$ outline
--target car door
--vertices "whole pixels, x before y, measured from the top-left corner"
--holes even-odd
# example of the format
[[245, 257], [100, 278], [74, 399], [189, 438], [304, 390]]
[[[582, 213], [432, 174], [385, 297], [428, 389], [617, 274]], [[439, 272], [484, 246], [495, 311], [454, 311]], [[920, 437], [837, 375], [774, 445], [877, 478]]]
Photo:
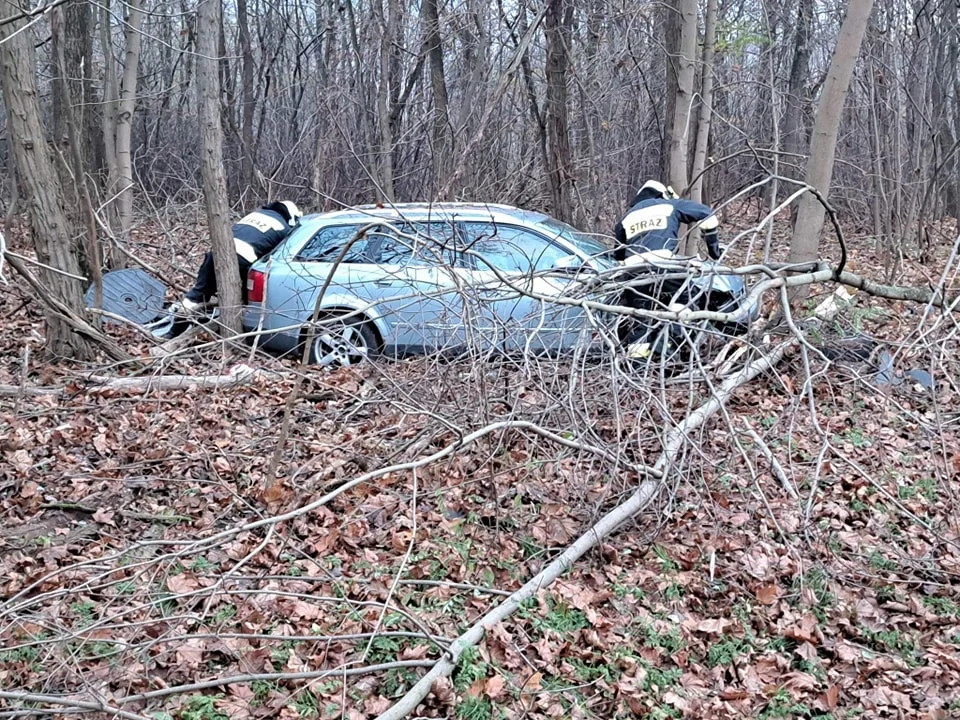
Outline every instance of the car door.
[[353, 223], [323, 226], [315, 230], [301, 247], [292, 251], [279, 262], [269, 264], [264, 304], [276, 318], [273, 324], [302, 325], [312, 316], [321, 289], [325, 287], [321, 306], [361, 310], [361, 301], [353, 290], [357, 277], [356, 269], [369, 264], [370, 239], [362, 231], [365, 225]]
[[371, 231], [371, 254], [376, 264], [367, 282], [359, 285], [358, 290], [395, 333], [394, 343], [397, 353], [438, 351], [460, 344], [462, 301], [457, 290], [458, 278], [455, 274], [455, 227], [451, 222], [385, 222]]
[[464, 227], [464, 255], [470, 260], [470, 300], [476, 311], [479, 332], [485, 344], [500, 347], [508, 351], [525, 350], [558, 350], [575, 342], [579, 312], [574, 308], [532, 296], [528, 292], [541, 296], [559, 295], [566, 290], [570, 281], [560, 276], [545, 276], [546, 272], [558, 265], [560, 260], [570, 255], [570, 250], [529, 229], [489, 222], [465, 222]]

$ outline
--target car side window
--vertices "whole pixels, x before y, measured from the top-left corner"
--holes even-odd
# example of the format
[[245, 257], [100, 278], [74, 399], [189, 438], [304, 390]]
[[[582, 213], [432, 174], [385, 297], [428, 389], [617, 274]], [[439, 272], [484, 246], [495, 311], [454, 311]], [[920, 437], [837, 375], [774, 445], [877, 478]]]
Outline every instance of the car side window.
[[392, 265], [425, 266], [434, 266], [444, 264], [452, 264], [456, 261], [455, 228], [453, 224], [440, 222], [422, 223], [403, 222], [396, 224], [385, 224], [377, 228], [372, 234], [376, 247], [373, 253], [378, 263]]
[[493, 223], [465, 223], [465, 251], [472, 256], [474, 266], [479, 270], [489, 270], [491, 266], [502, 273], [528, 273], [547, 270], [554, 266], [559, 259], [570, 254], [568, 251], [535, 233], [521, 228]]
[[334, 262], [339, 258], [345, 247], [350, 244], [346, 254], [341, 262], [348, 263], [371, 263], [370, 251], [372, 243], [369, 230], [363, 237], [356, 238], [357, 234], [366, 226], [360, 224], [326, 226], [319, 230], [310, 238], [297, 255], [297, 260], [304, 261]]

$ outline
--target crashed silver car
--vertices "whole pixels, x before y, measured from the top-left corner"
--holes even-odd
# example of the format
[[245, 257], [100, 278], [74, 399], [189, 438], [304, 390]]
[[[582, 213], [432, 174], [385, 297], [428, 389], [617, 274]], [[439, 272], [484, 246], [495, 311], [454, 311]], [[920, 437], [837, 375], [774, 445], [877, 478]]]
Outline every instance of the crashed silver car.
[[510, 351], [561, 351], [589, 341], [593, 326], [583, 307], [552, 303], [550, 297], [563, 295], [584, 271], [601, 272], [615, 267], [604, 244], [549, 216], [502, 205], [459, 203], [442, 203], [360, 207], [306, 216], [286, 241], [249, 270], [243, 322], [246, 330], [260, 329], [265, 345], [281, 351], [297, 348], [309, 340], [311, 361], [322, 364], [349, 364], [378, 355], [396, 356], [477, 348]]
[[243, 322], [246, 331], [256, 331], [262, 345], [280, 351], [301, 350], [306, 342], [310, 361], [324, 365], [347, 365], [375, 357], [471, 350], [535, 353], [553, 353], [602, 344], [601, 338], [616, 320], [578, 304], [590, 282], [599, 288], [590, 298], [609, 305], [617, 302], [616, 286], [589, 280], [616, 275], [617, 267], [606, 244], [547, 215], [498, 204], [440, 203], [366, 206], [305, 216], [296, 230], [270, 254], [253, 265], [248, 274]]

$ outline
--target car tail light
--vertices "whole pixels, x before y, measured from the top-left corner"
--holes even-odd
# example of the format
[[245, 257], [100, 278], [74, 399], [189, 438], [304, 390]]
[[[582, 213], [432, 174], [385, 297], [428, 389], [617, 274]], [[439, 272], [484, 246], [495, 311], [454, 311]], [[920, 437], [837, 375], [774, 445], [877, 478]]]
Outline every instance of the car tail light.
[[247, 278], [247, 298], [248, 302], [257, 303], [263, 302], [264, 296], [265, 283], [266, 275], [263, 271], [250, 269], [248, 273]]

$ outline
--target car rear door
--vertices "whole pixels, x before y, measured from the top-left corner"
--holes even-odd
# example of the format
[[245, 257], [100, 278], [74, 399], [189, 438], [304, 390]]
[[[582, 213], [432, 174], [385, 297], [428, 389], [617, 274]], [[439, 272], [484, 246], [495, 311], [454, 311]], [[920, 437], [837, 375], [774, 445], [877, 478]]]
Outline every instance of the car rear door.
[[[357, 279], [357, 269], [369, 263], [369, 238], [361, 232], [365, 226], [357, 222], [323, 226], [314, 229], [305, 242], [290, 249], [282, 248], [266, 263], [266, 283], [262, 307], [266, 320], [265, 327], [277, 328], [304, 325], [312, 315], [321, 289], [325, 287], [321, 306], [353, 310], [359, 309], [360, 301], [352, 289]], [[299, 329], [291, 329], [290, 333], [296, 334]]]
[[456, 274], [455, 227], [452, 223], [396, 221], [382, 224], [370, 231], [371, 256], [374, 261], [368, 281], [357, 286], [357, 291], [394, 330], [396, 352], [433, 352], [462, 344], [462, 300], [457, 290], [458, 278]]

